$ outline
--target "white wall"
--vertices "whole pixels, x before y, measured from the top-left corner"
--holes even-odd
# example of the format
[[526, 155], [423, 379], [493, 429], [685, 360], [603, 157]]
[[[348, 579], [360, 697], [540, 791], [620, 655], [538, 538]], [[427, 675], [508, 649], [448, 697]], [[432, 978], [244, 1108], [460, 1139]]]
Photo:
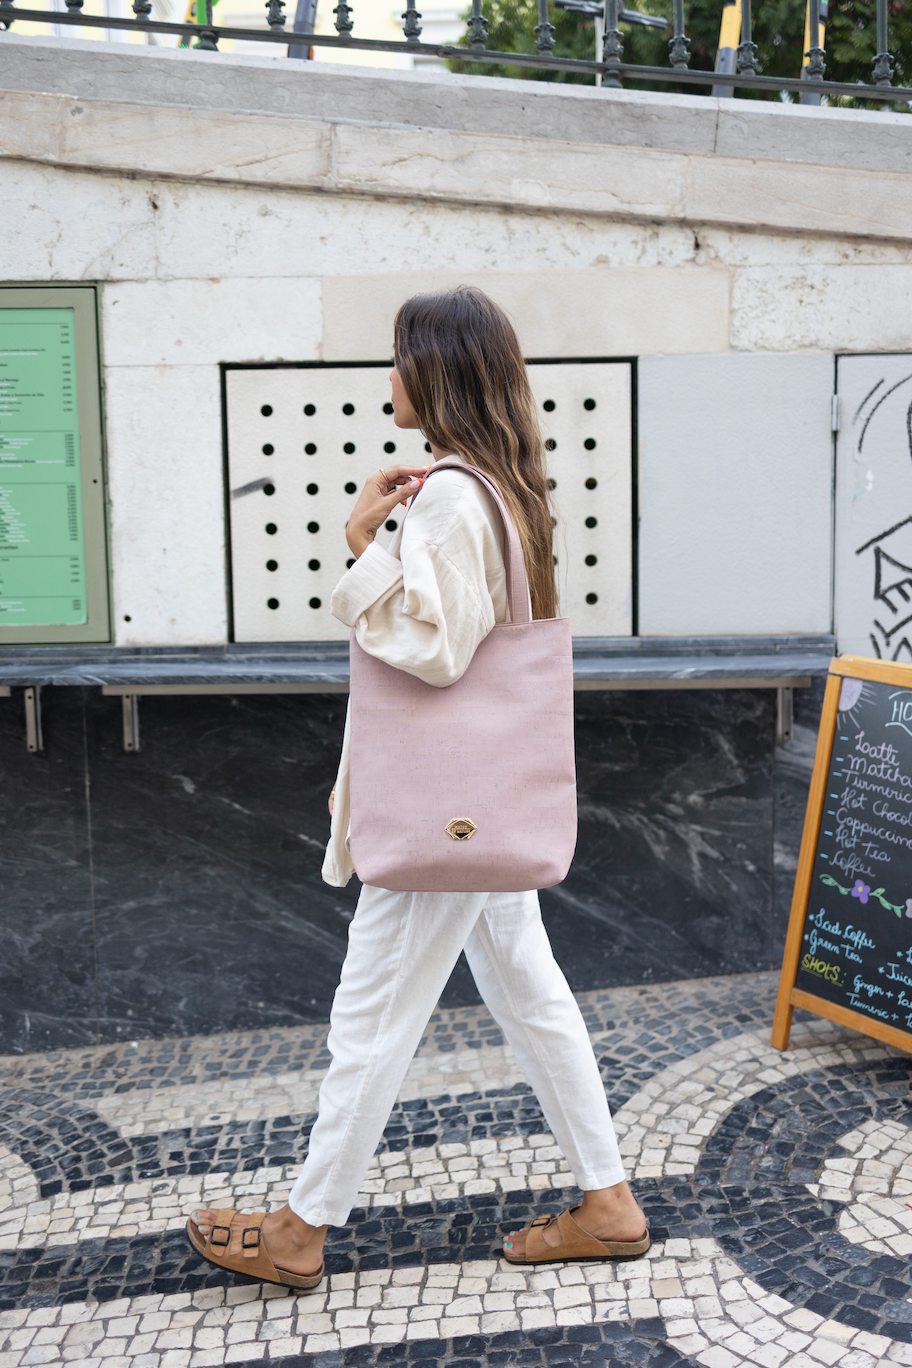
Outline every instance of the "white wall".
[[422, 73], [289, 67], [289, 62], [27, 39], [5, 34], [0, 96], [6, 134], [0, 153], [0, 186], [9, 223], [2, 268], [6, 282], [97, 281], [101, 288], [116, 640], [123, 644], [220, 642], [227, 636], [220, 362], [367, 361], [389, 357], [392, 313], [408, 293], [461, 280], [481, 284], [511, 311], [529, 357], [639, 359], [641, 624], [643, 633], [712, 633], [828, 630], [831, 515], [829, 405], [834, 354], [860, 349], [910, 351], [912, 176], [901, 115], [811, 109]]

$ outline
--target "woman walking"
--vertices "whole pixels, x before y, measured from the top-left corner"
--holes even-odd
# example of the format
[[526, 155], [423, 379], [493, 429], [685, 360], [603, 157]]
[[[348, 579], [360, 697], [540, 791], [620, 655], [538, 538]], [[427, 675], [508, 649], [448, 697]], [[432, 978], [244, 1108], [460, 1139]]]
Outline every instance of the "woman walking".
[[[464, 950], [481, 996], [501, 1027], [535, 1093], [582, 1192], [581, 1202], [555, 1218], [541, 1217], [503, 1240], [503, 1257], [516, 1264], [638, 1257], [650, 1247], [645, 1218], [626, 1183], [602, 1081], [581, 1013], [551, 949], [541, 918], [537, 892], [493, 893], [396, 892], [363, 884], [350, 929], [347, 952], [331, 1012], [328, 1046], [332, 1059], [321, 1086], [306, 1159], [285, 1206], [270, 1214], [207, 1209], [188, 1220], [188, 1237], [201, 1256], [220, 1266], [293, 1287], [316, 1287], [324, 1274], [323, 1249], [328, 1227], [346, 1224], [412, 1058], [460, 952]], [[498, 487], [520, 536], [534, 618], [556, 617], [552, 529], [542, 443], [525, 365], [515, 332], [503, 311], [480, 290], [464, 288], [409, 299], [397, 313], [391, 386], [395, 424], [424, 433], [435, 461], [447, 462], [421, 489], [428, 466], [382, 468], [366, 482], [345, 526], [354, 561], [333, 592], [331, 611], [352, 629], [362, 650], [438, 688], [461, 679], [478, 646], [496, 624], [509, 620], [502, 519], [489, 490], [459, 465], [475, 465]], [[331, 832], [322, 873], [330, 885], [344, 886], [354, 872], [350, 853], [349, 724], [346, 720], [338, 778], [330, 798]], [[374, 539], [396, 506], [418, 491], [388, 550]]]

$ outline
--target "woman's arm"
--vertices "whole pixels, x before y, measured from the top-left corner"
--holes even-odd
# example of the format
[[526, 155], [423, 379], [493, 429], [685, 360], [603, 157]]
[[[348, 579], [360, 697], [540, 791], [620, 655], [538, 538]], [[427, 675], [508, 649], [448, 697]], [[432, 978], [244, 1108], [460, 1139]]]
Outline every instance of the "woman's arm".
[[399, 559], [373, 541], [337, 585], [331, 601], [332, 614], [355, 630], [358, 643], [371, 654], [440, 688], [457, 681], [467, 668], [478, 645], [495, 624], [494, 608], [487, 580], [485, 550], [494, 532], [484, 504], [468, 487], [467, 477], [441, 472], [420, 495], [404, 522]]
[[408, 495], [414, 494], [420, 489], [427, 467], [410, 467], [399, 465], [381, 469], [366, 481], [352, 510], [345, 528], [347, 542], [355, 557], [359, 558], [375, 538], [377, 532], [399, 502], [405, 503]]

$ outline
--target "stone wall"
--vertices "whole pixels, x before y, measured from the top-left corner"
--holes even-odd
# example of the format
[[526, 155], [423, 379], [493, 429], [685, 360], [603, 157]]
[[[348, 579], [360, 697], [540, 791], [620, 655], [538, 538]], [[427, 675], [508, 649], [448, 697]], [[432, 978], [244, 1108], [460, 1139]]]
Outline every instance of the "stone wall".
[[[115, 637], [117, 645], [221, 643], [228, 637], [221, 363], [376, 362], [389, 356], [392, 311], [413, 290], [458, 281], [478, 282], [511, 310], [530, 358], [628, 358], [635, 365], [638, 529], [634, 566], [642, 634], [827, 632], [832, 627], [833, 364], [841, 352], [910, 350], [912, 154], [900, 116], [411, 73], [388, 73], [15, 37], [2, 34], [0, 184], [7, 221], [2, 268], [6, 283], [91, 282], [99, 288]], [[92, 690], [56, 689], [46, 700], [46, 756], [26, 756], [13, 699], [0, 703], [0, 858], [4, 887], [0, 1050], [325, 1019], [358, 887], [327, 889], [317, 874], [342, 717], [339, 697], [145, 699], [142, 754], [123, 754], [117, 701]], [[777, 749], [772, 692], [581, 693], [577, 699], [581, 825], [578, 857], [567, 883], [542, 896], [548, 927], [574, 988], [772, 967], [779, 957], [820, 693], [800, 697], [795, 741]], [[448, 988], [448, 1001], [465, 1001], [473, 991], [462, 966]]]
[[[372, 361], [389, 356], [392, 311], [412, 290], [463, 280], [482, 284], [512, 312], [530, 357], [636, 357], [640, 369], [640, 628], [645, 633], [827, 631], [831, 626], [832, 359], [839, 352], [908, 350], [912, 157], [902, 115], [404, 72], [398, 74], [188, 52], [15, 37], [3, 35], [1, 186], [8, 217], [3, 270], [6, 282], [91, 281], [100, 284], [116, 641], [125, 644], [222, 642], [228, 633], [219, 362]], [[672, 539], [677, 573], [670, 584], [663, 554]], [[708, 536], [682, 536], [710, 516]]]

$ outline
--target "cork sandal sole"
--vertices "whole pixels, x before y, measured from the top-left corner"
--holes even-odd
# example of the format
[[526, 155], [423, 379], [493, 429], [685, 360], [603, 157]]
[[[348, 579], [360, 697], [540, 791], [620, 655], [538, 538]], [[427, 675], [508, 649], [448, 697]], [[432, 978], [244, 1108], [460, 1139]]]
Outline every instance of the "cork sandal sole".
[[[572, 1213], [575, 1208], [556, 1217], [540, 1216], [530, 1224], [523, 1257], [512, 1256], [505, 1251], [500, 1252], [506, 1262], [514, 1265], [535, 1266], [558, 1263], [607, 1262], [630, 1260], [641, 1257], [652, 1247], [648, 1222], [644, 1235], [635, 1241], [601, 1241], [583, 1229], [574, 1219]], [[562, 1239], [555, 1245], [546, 1244], [543, 1235], [544, 1228], [555, 1224]]]

